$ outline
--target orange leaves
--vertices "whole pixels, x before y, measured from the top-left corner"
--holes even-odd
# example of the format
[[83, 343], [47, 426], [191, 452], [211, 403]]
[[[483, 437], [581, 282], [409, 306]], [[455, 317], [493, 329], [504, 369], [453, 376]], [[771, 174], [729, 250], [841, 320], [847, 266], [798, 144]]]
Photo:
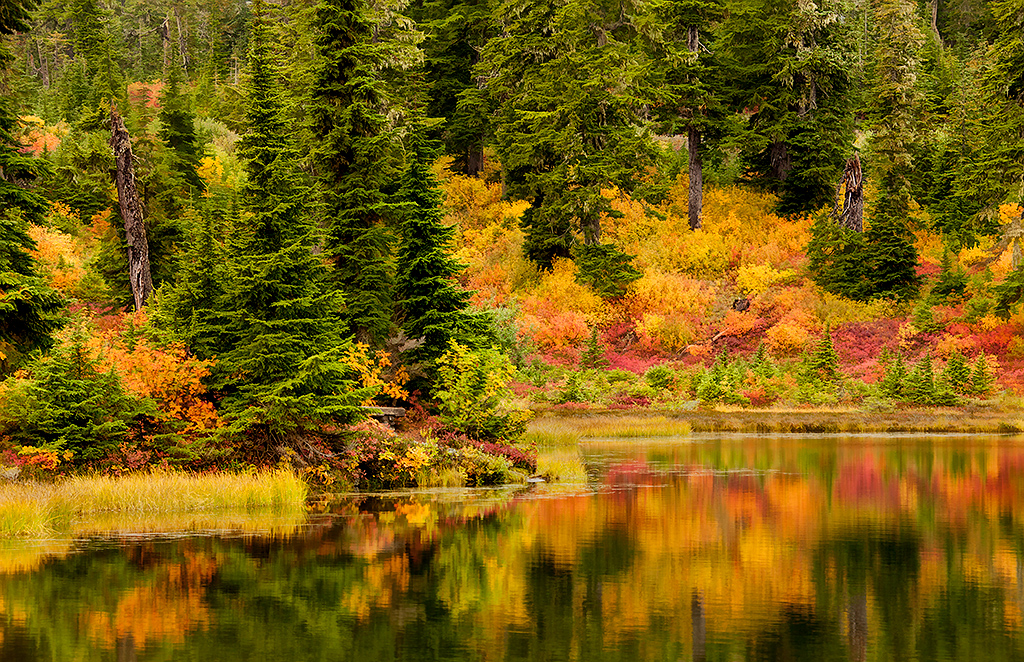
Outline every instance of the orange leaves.
[[113, 370], [120, 378], [125, 390], [136, 397], [153, 399], [165, 419], [184, 423], [184, 434], [214, 430], [221, 423], [215, 408], [206, 398], [207, 390], [201, 381], [209, 374], [214, 362], [194, 358], [183, 345], [173, 344], [163, 347], [156, 347], [143, 337], [135, 337], [138, 329], [146, 324], [145, 310], [135, 313], [127, 313], [116, 318], [115, 323], [95, 331], [87, 343], [103, 370]]
[[[368, 346], [363, 343], [354, 343], [347, 349], [342, 362], [353, 370], [358, 376], [361, 387], [367, 387], [376, 389], [374, 395], [384, 395], [396, 400], [406, 399], [408, 394], [404, 387], [408, 383], [410, 376], [404, 366], [392, 367], [391, 357], [384, 351], [370, 352]], [[374, 404], [374, 398], [370, 397], [362, 403], [367, 406]]]
[[20, 130], [15, 138], [23, 145], [19, 151], [34, 156], [43, 156], [54, 151], [59, 147], [64, 136], [68, 134], [69, 128], [66, 122], [61, 121], [48, 127], [40, 117], [28, 115], [19, 117]]
[[576, 282], [576, 266], [571, 260], [560, 259], [555, 261], [551, 272], [543, 273], [538, 284], [522, 298], [523, 325], [539, 348], [545, 351], [566, 352], [588, 337], [590, 326], [602, 320], [605, 312], [604, 301], [586, 286]]

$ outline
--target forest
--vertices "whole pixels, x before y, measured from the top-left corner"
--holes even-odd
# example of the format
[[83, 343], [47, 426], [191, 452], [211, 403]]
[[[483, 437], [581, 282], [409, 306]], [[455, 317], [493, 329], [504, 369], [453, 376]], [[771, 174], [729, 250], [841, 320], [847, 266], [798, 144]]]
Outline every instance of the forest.
[[[523, 479], [539, 470], [527, 425], [533, 410], [562, 415], [617, 409], [678, 413], [711, 408], [832, 408], [891, 413], [914, 407], [1019, 410], [1024, 389], [1024, 250], [1024, 1], [1012, 0], [257, 0], [0, 0], [0, 463], [35, 477], [85, 469], [117, 474], [157, 465], [194, 469], [293, 466], [321, 485], [481, 484]], [[396, 433], [366, 415], [380, 405], [407, 409]]]

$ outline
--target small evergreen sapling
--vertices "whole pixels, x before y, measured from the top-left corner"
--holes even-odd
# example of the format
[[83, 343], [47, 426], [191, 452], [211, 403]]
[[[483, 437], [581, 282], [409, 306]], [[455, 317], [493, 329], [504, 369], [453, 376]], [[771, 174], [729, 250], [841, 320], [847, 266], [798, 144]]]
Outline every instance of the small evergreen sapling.
[[988, 365], [985, 355], [982, 352], [975, 361], [971, 374], [971, 383], [970, 387], [973, 394], [980, 396], [988, 395], [992, 389], [995, 383], [995, 379]]
[[955, 394], [966, 395], [970, 392], [971, 370], [967, 364], [962, 354], [959, 350], [954, 350], [947, 360], [946, 366], [943, 375], [950, 388]]

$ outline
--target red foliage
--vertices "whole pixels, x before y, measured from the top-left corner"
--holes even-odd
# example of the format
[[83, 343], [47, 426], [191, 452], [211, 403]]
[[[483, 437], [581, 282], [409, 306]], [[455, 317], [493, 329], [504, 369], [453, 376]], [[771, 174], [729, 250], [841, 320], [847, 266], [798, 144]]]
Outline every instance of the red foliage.
[[632, 396], [625, 393], [620, 393], [614, 397], [613, 403], [609, 405], [609, 409], [621, 409], [644, 408], [650, 406], [650, 399], [645, 396]]
[[899, 349], [898, 330], [901, 322], [895, 318], [873, 322], [847, 324], [833, 331], [833, 345], [843, 365], [860, 365], [877, 358], [883, 349], [894, 351]]
[[1005, 357], [1011, 340], [1021, 334], [1014, 324], [1002, 324], [991, 329], [979, 331], [975, 335], [976, 341], [976, 347], [985, 353], [994, 355], [1001, 359]]

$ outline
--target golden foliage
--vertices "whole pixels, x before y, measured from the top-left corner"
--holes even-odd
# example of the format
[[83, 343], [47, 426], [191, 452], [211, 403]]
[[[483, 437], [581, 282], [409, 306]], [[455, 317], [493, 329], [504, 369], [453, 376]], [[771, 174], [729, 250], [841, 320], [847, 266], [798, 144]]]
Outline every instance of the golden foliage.
[[373, 395], [364, 401], [363, 405], [372, 405], [377, 394], [384, 395], [397, 400], [406, 399], [408, 394], [404, 387], [408, 383], [410, 376], [404, 366], [393, 366], [391, 357], [388, 353], [382, 350], [371, 352], [367, 344], [361, 343], [354, 343], [347, 350], [341, 361], [358, 375], [360, 387], [374, 389]]

